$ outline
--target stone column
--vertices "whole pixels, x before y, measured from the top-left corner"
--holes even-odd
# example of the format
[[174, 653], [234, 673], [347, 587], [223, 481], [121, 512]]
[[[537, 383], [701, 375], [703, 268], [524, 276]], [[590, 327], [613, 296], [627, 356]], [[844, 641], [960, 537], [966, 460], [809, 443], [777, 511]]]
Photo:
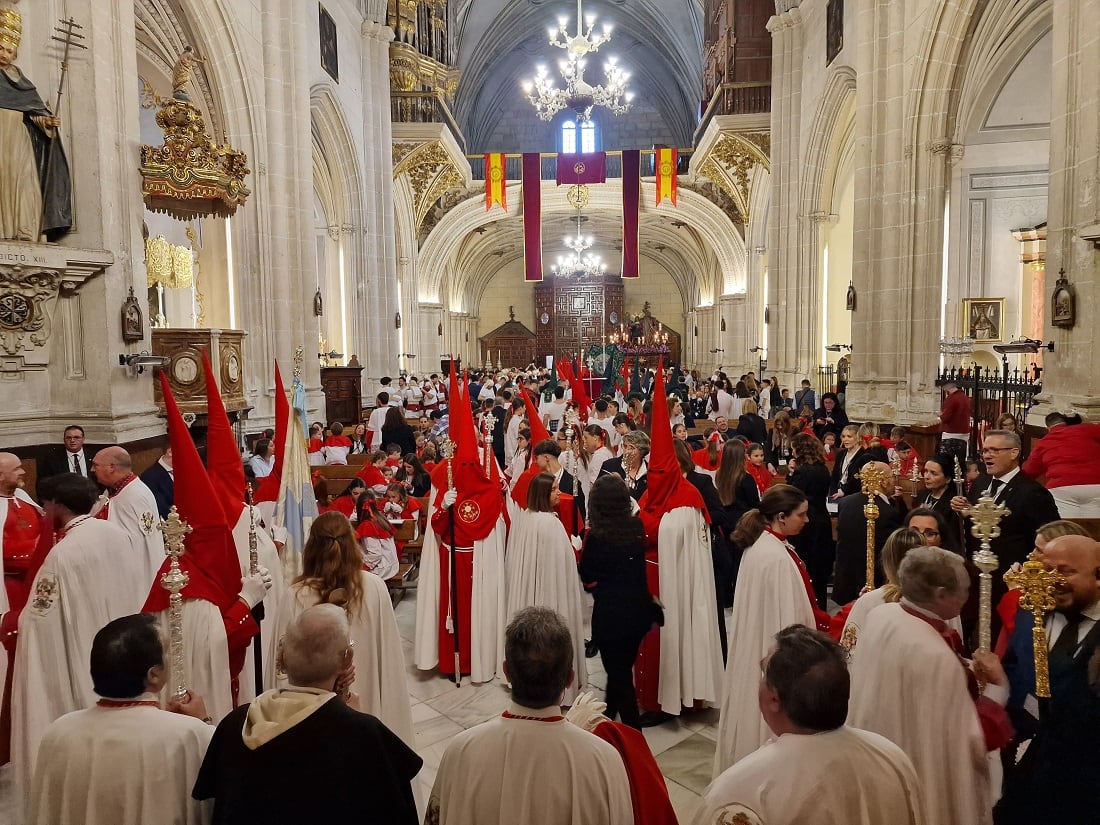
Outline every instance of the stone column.
[[1046, 317], [1047, 337], [1055, 341], [1055, 352], [1045, 354], [1044, 391], [1028, 422], [1040, 424], [1043, 415], [1053, 409], [1074, 409], [1093, 421], [1100, 420], [1100, 331], [1094, 314], [1100, 298], [1100, 195], [1095, 184], [1100, 174], [1100, 21], [1090, 1], [1070, 0], [1053, 5], [1054, 61], [1052, 83], [1052, 114], [1050, 130], [1050, 171], [1047, 254], [1047, 301], [1053, 292], [1056, 275], [1062, 268], [1076, 291], [1076, 324], [1068, 329], [1051, 326], [1049, 305]]
[[764, 298], [769, 310], [768, 341], [751, 344], [766, 343], [770, 375], [773, 371], [788, 378], [806, 371], [819, 336], [820, 310], [819, 300], [820, 286], [817, 282], [816, 252], [806, 231], [808, 221], [800, 216], [802, 180], [801, 145], [802, 66], [804, 61], [803, 24], [800, 10], [795, 6], [772, 17], [767, 26], [773, 37], [772, 77], [771, 182], [769, 257], [769, 294]]
[[399, 338], [394, 323], [395, 313], [402, 310], [398, 300], [398, 280], [393, 189], [392, 134], [389, 97], [390, 92], [388, 47], [394, 36], [392, 29], [382, 23], [366, 20], [361, 28], [364, 129], [363, 165], [366, 188], [364, 224], [365, 249], [363, 272], [359, 273], [362, 302], [372, 317], [366, 328], [366, 352], [361, 359], [370, 375], [394, 374], [398, 368]]

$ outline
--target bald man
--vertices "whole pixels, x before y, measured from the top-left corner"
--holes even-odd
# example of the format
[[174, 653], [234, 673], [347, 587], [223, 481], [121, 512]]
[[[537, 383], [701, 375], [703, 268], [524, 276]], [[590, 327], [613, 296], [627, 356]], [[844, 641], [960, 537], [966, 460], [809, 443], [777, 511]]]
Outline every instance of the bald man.
[[[843, 605], [857, 598], [866, 582], [866, 519], [862, 511], [867, 499], [863, 492], [843, 496], [839, 503], [837, 519], [837, 546], [833, 598], [838, 604]], [[875, 523], [875, 536], [874, 543], [876, 559], [875, 587], [885, 584], [885, 577], [878, 559], [886, 540], [893, 531], [902, 526], [902, 515], [890, 500], [894, 492], [894, 478], [890, 465], [881, 461], [873, 461], [864, 466], [878, 467], [884, 474], [883, 485], [877, 497], [879, 515]]]
[[1063, 536], [1048, 543], [1042, 553], [1044, 564], [1064, 578], [1055, 590], [1055, 609], [1045, 617], [1051, 698], [1035, 699], [1031, 612], [1019, 611], [1004, 663], [1011, 687], [1008, 709], [1020, 739], [1033, 738], [1021, 760], [1013, 768], [1010, 758], [1003, 796], [993, 812], [996, 825], [1011, 825], [1041, 821], [1094, 822], [1097, 815], [1095, 789], [1100, 783], [1100, 760], [1096, 760], [1100, 729], [1100, 544], [1087, 536]]
[[157, 501], [150, 488], [133, 473], [131, 455], [121, 446], [110, 446], [97, 451], [91, 463], [91, 468], [99, 484], [106, 488], [92, 512], [93, 517], [104, 518], [120, 527], [130, 538], [133, 551], [146, 557], [146, 567], [143, 577], [145, 585], [151, 585], [164, 559], [163, 535], [155, 528], [159, 520]]

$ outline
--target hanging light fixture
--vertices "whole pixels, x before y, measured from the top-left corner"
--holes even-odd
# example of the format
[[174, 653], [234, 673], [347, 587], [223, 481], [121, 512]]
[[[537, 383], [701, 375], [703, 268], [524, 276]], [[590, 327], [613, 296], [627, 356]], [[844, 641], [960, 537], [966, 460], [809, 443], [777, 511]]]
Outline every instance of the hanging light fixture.
[[593, 236], [584, 236], [581, 231], [583, 217], [578, 213], [576, 217], [577, 223], [577, 231], [575, 236], [567, 236], [563, 239], [566, 247], [570, 249], [570, 253], [558, 257], [556, 264], [551, 266], [551, 270], [554, 274], [564, 276], [583, 276], [600, 275], [606, 272], [608, 266], [603, 263], [601, 256], [592, 253], [582, 254], [592, 247], [594, 240]]
[[565, 88], [559, 88], [543, 64], [537, 67], [535, 79], [524, 82], [523, 89], [541, 120], [550, 121], [558, 111], [568, 108], [575, 112], [579, 122], [589, 121], [594, 106], [603, 106], [617, 116], [629, 111], [633, 97], [626, 89], [630, 74], [617, 65], [616, 58], [610, 57], [604, 66], [606, 81], [604, 85], [593, 86], [585, 81], [586, 55], [594, 53], [611, 38], [611, 24], [603, 23], [602, 34], [595, 34], [596, 16], [591, 14], [584, 18], [582, 11], [582, 0], [577, 0], [577, 29], [575, 35], [570, 36], [567, 29], [568, 18], [561, 16], [556, 27], [551, 26], [548, 32], [550, 45], [567, 51], [567, 58], [559, 62], [559, 69], [565, 82]]

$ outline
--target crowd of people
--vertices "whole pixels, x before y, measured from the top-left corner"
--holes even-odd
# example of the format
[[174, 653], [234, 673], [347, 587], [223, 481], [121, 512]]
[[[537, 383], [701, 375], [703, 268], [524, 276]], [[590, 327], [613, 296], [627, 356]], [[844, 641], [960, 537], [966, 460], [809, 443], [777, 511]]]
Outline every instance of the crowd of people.
[[[203, 460], [165, 385], [169, 430], [163, 456], [139, 477], [121, 446], [85, 449], [81, 426], [66, 428], [63, 447], [41, 464], [35, 498], [25, 492], [20, 459], [0, 452], [6, 684], [0, 739], [15, 768], [18, 809], [30, 823], [131, 822], [418, 821], [429, 823], [675, 823], [658, 768], [638, 730], [712, 706], [720, 710], [713, 778], [695, 822], [1023, 823], [1058, 809], [1069, 822], [1094, 822], [1092, 750], [1100, 732], [1100, 545], [1086, 534], [1100, 490], [1100, 428], [1055, 412], [1025, 461], [1018, 428], [990, 430], [973, 446], [956, 386], [945, 387], [939, 452], [922, 459], [904, 429], [848, 422], [842, 398], [803, 382], [793, 395], [775, 379], [656, 369], [593, 393], [586, 375], [565, 367], [383, 381], [365, 421], [314, 423], [303, 449], [309, 465], [360, 464], [358, 474], [338, 496], [319, 495], [318, 518], [293, 526], [268, 488], [285, 471], [289, 417], [258, 437], [243, 458], [215, 391]], [[501, 718], [466, 731], [449, 743], [429, 797], [416, 799], [417, 757], [401, 641], [386, 585], [405, 555], [393, 525], [423, 519], [412, 658], [417, 668], [463, 681], [508, 683], [513, 703]], [[1057, 579], [1046, 620], [1051, 696], [1036, 690], [1031, 615], [995, 574], [992, 651], [971, 646], [979, 620], [970, 509], [985, 495], [1008, 508], [991, 545], [1003, 569], [1024, 563], [1033, 550]], [[166, 590], [163, 521], [172, 507], [192, 527], [185, 544], [182, 620], [173, 620]], [[602, 702], [589, 692], [586, 660], [599, 655], [607, 677]], [[372, 811], [363, 813], [360, 790], [369, 785]], [[308, 777], [309, 794], [285, 778]], [[869, 538], [867, 508], [878, 510]]]

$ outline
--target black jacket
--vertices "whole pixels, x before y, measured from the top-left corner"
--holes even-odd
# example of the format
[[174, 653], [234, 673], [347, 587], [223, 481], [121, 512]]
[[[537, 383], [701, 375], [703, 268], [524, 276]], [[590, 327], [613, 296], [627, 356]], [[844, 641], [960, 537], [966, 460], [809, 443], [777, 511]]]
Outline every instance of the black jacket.
[[[857, 598], [865, 583], [866, 559], [866, 519], [863, 513], [866, 497], [861, 493], [856, 493], [840, 499], [838, 511], [836, 559], [833, 587], [833, 601], [842, 606]], [[878, 501], [879, 515], [875, 523], [874, 547], [875, 553], [875, 586], [885, 584], [885, 578], [881, 568], [880, 555], [883, 545], [892, 532], [902, 525], [902, 516], [893, 505], [886, 502], [880, 497]]]

